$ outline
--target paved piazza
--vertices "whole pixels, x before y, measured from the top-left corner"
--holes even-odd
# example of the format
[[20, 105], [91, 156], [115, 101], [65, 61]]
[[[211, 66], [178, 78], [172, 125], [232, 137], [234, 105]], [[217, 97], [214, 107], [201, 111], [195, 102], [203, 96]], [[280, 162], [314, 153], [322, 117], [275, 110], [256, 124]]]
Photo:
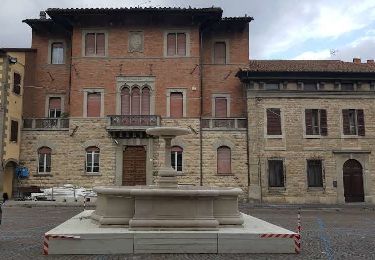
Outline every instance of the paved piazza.
[[[42, 256], [42, 237], [45, 232], [80, 212], [83, 208], [75, 207], [45, 206], [41, 207], [29, 206], [12, 206], [11, 204], [3, 208], [2, 224], [0, 228], [0, 259], [104, 259], [192, 259], [281, 259], [375, 259], [375, 212], [374, 207], [336, 208], [321, 209], [309, 208], [302, 209], [302, 253], [298, 255], [290, 255], [254, 254], [250, 255], [242, 254], [229, 255], [221, 254], [184, 254], [176, 255], [166, 254], [140, 255], [92, 256]], [[241, 211], [291, 230], [295, 230], [297, 219], [297, 210], [290, 208], [255, 208], [246, 204], [240, 204]]]

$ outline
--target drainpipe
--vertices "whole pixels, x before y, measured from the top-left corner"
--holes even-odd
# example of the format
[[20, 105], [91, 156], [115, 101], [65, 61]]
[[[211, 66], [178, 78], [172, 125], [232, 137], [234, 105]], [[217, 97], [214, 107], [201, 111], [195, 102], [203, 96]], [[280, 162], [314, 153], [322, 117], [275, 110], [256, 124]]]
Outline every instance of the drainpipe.
[[200, 140], [200, 186], [203, 186], [203, 149], [202, 142], [203, 144], [202, 135], [202, 124], [203, 104], [203, 56], [202, 58], [203, 52], [203, 33], [204, 29], [202, 28], [200, 32], [200, 53], [199, 57], [200, 79], [200, 128], [199, 126]]

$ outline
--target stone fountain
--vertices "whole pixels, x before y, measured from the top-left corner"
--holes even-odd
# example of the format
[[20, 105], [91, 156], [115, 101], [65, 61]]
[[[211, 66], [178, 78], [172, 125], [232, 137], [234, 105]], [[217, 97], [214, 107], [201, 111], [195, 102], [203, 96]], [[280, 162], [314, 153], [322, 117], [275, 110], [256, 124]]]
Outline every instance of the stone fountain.
[[156, 185], [142, 186], [106, 186], [93, 188], [97, 193], [96, 210], [85, 210], [45, 234], [44, 251], [48, 254], [117, 254], [140, 253], [294, 253], [294, 241], [295, 233], [253, 217], [239, 212], [238, 207], [238, 197], [242, 190], [238, 188], [187, 186], [178, 186], [176, 172], [171, 166], [171, 140], [177, 136], [191, 134], [189, 129], [170, 127], [158, 127], [146, 130], [147, 134], [164, 139], [165, 145], [165, 157], [164, 166], [159, 169]]

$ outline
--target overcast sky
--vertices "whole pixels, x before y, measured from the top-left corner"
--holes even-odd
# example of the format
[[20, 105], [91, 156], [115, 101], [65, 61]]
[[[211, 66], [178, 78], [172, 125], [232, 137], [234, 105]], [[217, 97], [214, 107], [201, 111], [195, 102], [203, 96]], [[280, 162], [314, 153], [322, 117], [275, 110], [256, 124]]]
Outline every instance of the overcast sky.
[[31, 29], [20, 21], [27, 18], [37, 18], [40, 10], [44, 10], [50, 7], [66, 8], [71, 7], [124, 7], [145, 6], [162, 7], [166, 6], [195, 7], [221, 7], [224, 11], [224, 16], [240, 16], [249, 15], [256, 19], [250, 23], [250, 59], [339, 59], [349, 61], [354, 57], [359, 57], [363, 60], [375, 58], [375, 0], [264, 0], [260, 1], [254, 0], [140, 0], [129, 0], [125, 1], [119, 0], [0, 0], [1, 4], [0, 13], [0, 47], [31, 47]]

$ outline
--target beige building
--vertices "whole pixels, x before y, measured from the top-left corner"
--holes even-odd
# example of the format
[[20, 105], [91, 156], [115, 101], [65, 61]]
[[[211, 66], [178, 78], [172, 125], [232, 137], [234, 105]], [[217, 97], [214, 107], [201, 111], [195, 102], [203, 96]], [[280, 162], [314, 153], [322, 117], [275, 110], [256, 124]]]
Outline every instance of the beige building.
[[362, 202], [375, 203], [375, 157], [374, 152], [375, 136], [375, 67], [372, 60], [364, 63], [354, 59], [354, 62], [330, 61], [250, 61], [250, 66], [241, 70], [237, 73], [247, 90], [249, 145], [250, 184], [249, 199], [270, 203], [329, 203]]

